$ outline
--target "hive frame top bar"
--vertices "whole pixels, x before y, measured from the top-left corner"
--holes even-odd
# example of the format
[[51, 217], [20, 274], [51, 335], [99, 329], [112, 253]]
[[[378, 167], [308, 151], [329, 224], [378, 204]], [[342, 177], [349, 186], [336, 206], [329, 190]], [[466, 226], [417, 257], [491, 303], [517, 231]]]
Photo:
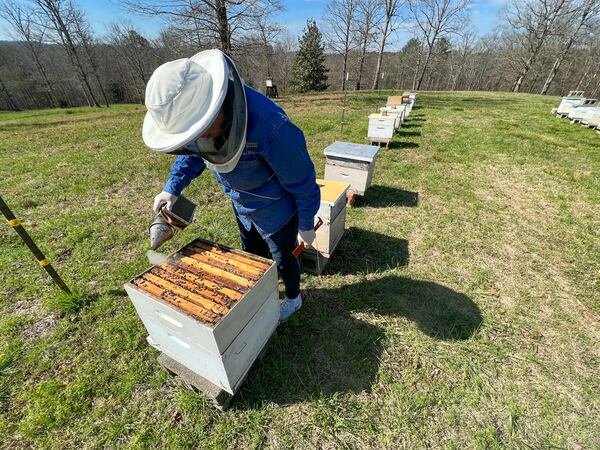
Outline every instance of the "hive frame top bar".
[[[162, 264], [157, 265], [153, 265], [137, 275], [125, 284], [126, 287], [138, 291], [179, 312], [202, 322], [205, 327], [214, 328], [219, 325], [222, 321], [245, 297], [248, 292], [240, 293], [241, 297], [230, 306], [227, 313], [214, 322], [206, 321], [199, 317], [159, 296], [152, 293], [135, 284], [136, 281], [143, 279], [145, 275], [150, 274], [155, 268], [161, 268]], [[174, 267], [180, 267], [169, 261], [177, 261], [178, 255], [181, 255], [184, 250], [189, 250], [194, 244], [199, 243], [213, 247], [226, 252], [230, 252], [234, 255], [238, 255], [265, 265], [263, 276], [272, 268], [276, 265], [272, 260], [238, 250], [224, 245], [198, 238], [184, 245], [169, 255], [166, 263]]]
[[324, 151], [325, 156], [343, 158], [368, 162], [372, 162], [376, 156], [380, 149], [378, 146], [337, 141], [327, 147]]

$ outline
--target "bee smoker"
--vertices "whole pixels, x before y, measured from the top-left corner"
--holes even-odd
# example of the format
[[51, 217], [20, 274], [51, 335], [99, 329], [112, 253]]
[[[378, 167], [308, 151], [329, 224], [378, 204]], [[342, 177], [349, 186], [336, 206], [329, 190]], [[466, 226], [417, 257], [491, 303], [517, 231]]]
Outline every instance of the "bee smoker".
[[158, 213], [154, 218], [149, 228], [150, 242], [150, 246], [151, 250], [156, 250], [163, 244], [174, 236], [176, 232], [182, 230], [192, 223], [196, 206], [197, 205], [183, 196], [179, 196], [170, 209], [167, 209], [165, 204], [161, 207]]

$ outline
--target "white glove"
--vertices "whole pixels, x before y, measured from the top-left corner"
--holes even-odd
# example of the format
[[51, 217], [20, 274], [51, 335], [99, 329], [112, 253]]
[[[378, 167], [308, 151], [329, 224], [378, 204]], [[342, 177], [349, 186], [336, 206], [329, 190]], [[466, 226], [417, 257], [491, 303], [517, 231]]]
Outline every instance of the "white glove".
[[155, 197], [153, 207], [154, 213], [158, 214], [163, 205], [166, 205], [167, 210], [171, 210], [173, 205], [178, 198], [179, 197], [167, 192], [163, 191]]
[[310, 248], [314, 241], [316, 237], [316, 233], [314, 229], [304, 231], [300, 230], [298, 234], [298, 239], [302, 242], [304, 243], [306, 248]]

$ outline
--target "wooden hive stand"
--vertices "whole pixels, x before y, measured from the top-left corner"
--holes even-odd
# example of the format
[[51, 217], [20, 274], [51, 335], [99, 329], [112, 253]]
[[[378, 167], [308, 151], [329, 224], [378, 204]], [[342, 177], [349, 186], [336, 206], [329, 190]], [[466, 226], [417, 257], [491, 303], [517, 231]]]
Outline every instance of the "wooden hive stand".
[[301, 267], [301, 270], [316, 275], [321, 275], [324, 271], [327, 266], [330, 259], [330, 255], [325, 255], [313, 249], [304, 249], [300, 255], [299, 259]]
[[[201, 393], [209, 399], [214, 407], [221, 411], [228, 410], [234, 395], [221, 388], [164, 353], [161, 353], [157, 359], [159, 363], [171, 376], [178, 377], [183, 383], [185, 387], [195, 392]], [[241, 384], [243, 384], [251, 370], [261, 362], [265, 357], [270, 340], [261, 351], [251, 369], [245, 374]]]

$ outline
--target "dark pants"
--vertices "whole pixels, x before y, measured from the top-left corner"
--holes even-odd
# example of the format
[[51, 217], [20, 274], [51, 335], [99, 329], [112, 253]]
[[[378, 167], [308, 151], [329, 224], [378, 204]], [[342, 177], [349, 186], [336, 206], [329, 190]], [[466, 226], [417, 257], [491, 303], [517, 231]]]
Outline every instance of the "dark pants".
[[252, 224], [251, 230], [246, 230], [243, 224], [236, 218], [242, 243], [243, 250], [253, 254], [267, 258], [271, 258], [276, 262], [279, 274], [283, 280], [285, 287], [286, 296], [291, 299], [297, 297], [300, 293], [300, 268], [299, 263], [293, 252], [297, 246], [298, 222], [298, 216], [296, 213], [288, 222], [272, 235], [264, 239]]

